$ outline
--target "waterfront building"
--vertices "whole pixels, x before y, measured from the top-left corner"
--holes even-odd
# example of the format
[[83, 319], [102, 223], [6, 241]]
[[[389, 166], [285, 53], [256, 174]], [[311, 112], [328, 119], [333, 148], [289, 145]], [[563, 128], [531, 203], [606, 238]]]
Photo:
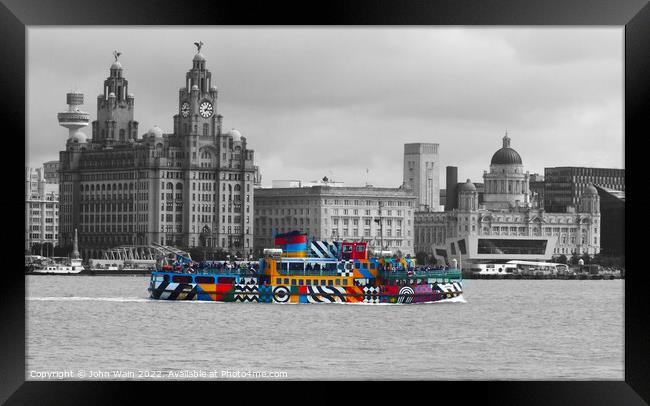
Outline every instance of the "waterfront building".
[[605, 168], [571, 167], [553, 167], [544, 169], [545, 188], [544, 195], [544, 206], [548, 211], [557, 212], [565, 212], [578, 205], [582, 194], [589, 184], [618, 191], [625, 191], [625, 169]]
[[58, 185], [46, 182], [44, 168], [33, 168], [25, 167], [25, 252], [41, 255], [53, 255], [53, 247], [57, 245], [59, 229], [58, 213], [59, 209], [59, 194]]
[[544, 196], [545, 186], [544, 177], [536, 173], [529, 176], [529, 183], [531, 194], [531, 203], [532, 207], [540, 208], [544, 208]]
[[413, 244], [414, 211], [417, 205], [417, 197], [408, 188], [353, 187], [320, 185], [277, 188], [255, 188], [255, 251], [274, 246], [274, 234], [298, 230], [317, 240], [354, 241], [369, 241], [369, 248], [378, 249], [391, 250], [395, 253], [400, 252], [404, 255], [414, 255]]
[[600, 199], [601, 223], [602, 232], [601, 233], [601, 254], [609, 256], [625, 256], [625, 192], [604, 187], [596, 186]]
[[43, 164], [44, 174], [45, 181], [50, 184], [57, 184], [58, 186], [59, 180], [59, 176], [58, 172], [59, 168], [59, 161], [48, 161]]
[[[415, 212], [415, 251], [435, 256], [440, 263], [457, 257], [466, 267], [470, 262], [480, 262], [517, 259], [526, 260], [546, 260], [563, 255], [569, 256], [573, 253], [594, 255], [600, 251], [600, 210], [598, 193], [592, 185], [586, 188], [577, 208], [564, 213], [554, 213], [532, 206], [530, 201], [529, 174], [523, 170], [523, 163], [518, 153], [510, 147], [510, 138], [506, 135], [503, 140], [503, 146], [492, 157], [489, 173], [484, 172], [485, 197], [483, 203], [479, 203], [477, 187], [469, 180], [457, 188], [457, 208], [443, 212]], [[447, 181], [456, 184], [453, 178]]]
[[183, 85], [178, 92], [178, 111], [173, 117], [173, 133], [165, 133], [158, 125], [138, 136], [139, 127], [134, 114], [135, 98], [132, 94], [117, 52], [97, 101], [97, 119], [92, 124], [92, 137], [88, 139], [78, 128], [86, 119], [79, 107], [83, 102], [83, 94], [68, 95], [69, 111], [59, 115], [60, 124], [71, 129], [65, 151], [60, 151], [61, 228], [58, 239], [62, 246], [71, 246], [75, 229], [78, 229], [80, 252], [84, 258], [100, 258], [101, 251], [120, 245], [148, 245], [155, 243], [185, 247], [219, 248], [243, 255], [253, 250], [253, 188], [262, 179], [254, 162], [254, 153], [244, 136], [237, 130], [224, 131], [217, 107], [218, 91], [206, 66], [206, 59], [200, 51], [202, 44], [197, 43], [198, 52], [194, 55], [191, 68], [180, 81]]
[[438, 144], [430, 143], [406, 143], [404, 147], [403, 184], [412, 189], [418, 198], [418, 210], [423, 211], [440, 211], [439, 158]]
[[[458, 168], [454, 166], [446, 166], [446, 189], [440, 189], [440, 204], [444, 209], [444, 211], [451, 211], [458, 208], [457, 199], [458, 188], [463, 184], [458, 182]], [[479, 204], [483, 204], [485, 188], [483, 183], [474, 183], [478, 194]]]

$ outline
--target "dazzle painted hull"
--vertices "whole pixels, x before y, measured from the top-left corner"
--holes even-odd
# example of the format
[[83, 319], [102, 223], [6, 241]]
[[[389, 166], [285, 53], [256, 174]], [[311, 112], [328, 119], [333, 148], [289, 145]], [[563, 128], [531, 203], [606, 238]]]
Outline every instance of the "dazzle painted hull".
[[[352, 286], [301, 286], [260, 284], [257, 277], [245, 277], [237, 278], [231, 283], [200, 283], [206, 279], [203, 275], [181, 274], [169, 274], [153, 272], [149, 286], [150, 298], [161, 300], [190, 300], [224, 302], [268, 303], [356, 303], [379, 304], [407, 304], [428, 303], [462, 299], [462, 281], [423, 283], [403, 286], [391, 285], [366, 285], [356, 284]], [[174, 282], [175, 276], [180, 280], [185, 282]]]

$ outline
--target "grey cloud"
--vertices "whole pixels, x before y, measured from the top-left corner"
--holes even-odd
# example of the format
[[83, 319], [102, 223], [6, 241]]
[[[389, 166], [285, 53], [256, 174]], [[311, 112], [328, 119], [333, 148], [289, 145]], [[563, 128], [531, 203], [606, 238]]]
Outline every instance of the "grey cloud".
[[195, 52], [193, 42], [200, 39], [205, 43], [203, 51], [220, 93], [218, 112], [224, 115], [224, 127], [239, 129], [256, 152], [266, 185], [274, 179], [316, 179], [326, 175], [353, 184], [373, 183], [380, 186], [400, 185], [404, 142], [438, 142], [441, 147], [441, 165], [459, 165], [459, 176], [478, 181], [493, 152], [499, 148], [503, 132], [508, 128], [528, 170], [542, 172], [544, 167], [592, 161], [592, 166], [623, 167], [622, 155], [608, 153], [622, 148], [622, 32], [613, 29], [369, 28], [271, 28], [181, 29], [143, 28], [91, 29], [42, 27], [28, 29], [28, 163], [33, 166], [58, 157], [57, 151], [64, 148], [67, 132], [56, 123], [56, 112], [65, 108], [65, 93], [75, 86], [86, 95], [85, 110], [96, 116], [96, 97], [112, 63], [112, 50], [119, 49], [130, 91], [136, 95], [136, 116], [142, 133], [155, 124], [170, 133], [178, 104], [178, 93]]

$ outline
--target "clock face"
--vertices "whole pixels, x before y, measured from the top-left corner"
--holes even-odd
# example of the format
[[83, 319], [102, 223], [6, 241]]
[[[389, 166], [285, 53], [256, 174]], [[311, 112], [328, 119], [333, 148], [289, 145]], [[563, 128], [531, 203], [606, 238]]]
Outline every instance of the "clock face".
[[207, 101], [205, 101], [201, 103], [199, 108], [199, 112], [202, 117], [206, 118], [210, 117], [213, 113], [213, 107], [211, 103]]
[[183, 102], [182, 106], [181, 107], [181, 115], [184, 117], [188, 117], [190, 113], [190, 106], [188, 102]]

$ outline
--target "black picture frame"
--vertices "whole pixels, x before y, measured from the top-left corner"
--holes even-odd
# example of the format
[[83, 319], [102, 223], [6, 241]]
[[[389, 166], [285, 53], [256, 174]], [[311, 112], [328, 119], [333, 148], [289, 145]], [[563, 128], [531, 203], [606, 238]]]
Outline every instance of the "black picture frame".
[[[650, 7], [645, 0], [565, 0], [527, 1], [507, 0], [403, 1], [330, 1], [317, 3], [247, 2], [223, 1], [211, 2], [96, 0], [2, 0], [0, 7], [0, 75], [0, 102], [5, 141], [19, 143], [25, 131], [26, 27], [41, 25], [406, 25], [522, 25], [529, 26], [552, 25], [580, 26], [589, 25], [625, 26], [625, 152], [628, 202], [634, 202], [626, 211], [626, 245], [627, 268], [625, 284], [625, 381], [570, 382], [520, 381], [417, 382], [417, 389], [406, 389], [414, 401], [514, 405], [536, 404], [599, 405], [642, 405], [650, 402], [650, 335], [648, 331], [649, 300], [647, 274], [640, 260], [642, 250], [639, 239], [627, 236], [632, 232], [637, 213], [634, 209], [640, 198], [637, 186], [647, 183], [631, 180], [643, 173], [632, 151], [643, 150], [635, 147], [648, 135], [647, 102], [650, 98], [650, 52]], [[2, 343], [0, 370], [0, 401], [9, 404], [134, 404], [133, 390], [140, 392], [153, 403], [169, 400], [174, 393], [181, 392], [180, 401], [206, 396], [216, 402], [222, 399], [216, 392], [187, 390], [183, 382], [145, 382], [43, 382], [25, 381], [25, 277], [10, 257], [20, 250], [12, 227], [2, 233], [5, 250], [9, 253], [2, 270], [4, 290], [1, 295]], [[4, 204], [6, 213], [22, 212], [25, 208], [9, 195], [18, 190], [18, 175], [8, 170]], [[344, 396], [351, 400], [358, 395], [363, 402], [378, 397], [387, 390], [398, 395], [404, 390], [378, 386]], [[272, 400], [271, 390], [289, 394], [277, 381], [265, 386], [257, 401]], [[231, 394], [241, 394], [248, 382], [233, 382], [237, 387]], [[472, 393], [480, 395], [473, 401]], [[334, 390], [331, 383], [325, 387]], [[205, 382], [218, 385], [222, 382]]]

